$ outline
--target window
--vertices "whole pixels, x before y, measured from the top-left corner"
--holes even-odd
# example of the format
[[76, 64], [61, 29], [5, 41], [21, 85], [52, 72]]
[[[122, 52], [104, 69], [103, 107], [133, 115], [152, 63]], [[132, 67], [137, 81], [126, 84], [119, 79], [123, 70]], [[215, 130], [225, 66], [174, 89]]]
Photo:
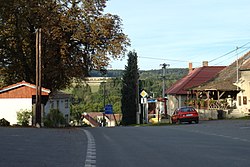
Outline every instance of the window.
[[53, 109], [54, 107], [54, 101], [50, 101], [50, 108]]
[[68, 107], [69, 103], [68, 105], [68, 100], [65, 100], [65, 108], [69, 108]]
[[240, 107], [241, 105], [241, 96], [238, 97], [238, 103]]
[[57, 100], [57, 109], [59, 109], [59, 100]]
[[247, 105], [247, 96], [243, 96], [243, 105]]
[[65, 114], [65, 120], [68, 122], [69, 115], [67, 114]]

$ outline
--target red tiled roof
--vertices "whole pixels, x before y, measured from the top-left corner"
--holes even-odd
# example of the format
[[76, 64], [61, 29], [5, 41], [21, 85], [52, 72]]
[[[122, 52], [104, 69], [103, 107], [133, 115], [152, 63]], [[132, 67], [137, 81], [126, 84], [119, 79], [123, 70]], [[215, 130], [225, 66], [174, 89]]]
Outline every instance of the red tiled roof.
[[231, 64], [219, 72], [217, 76], [208, 82], [205, 83], [194, 88], [193, 90], [206, 90], [213, 89], [211, 90], [230, 91], [237, 91], [239, 90], [237, 86], [233, 84], [237, 82], [237, 78], [240, 78], [241, 76], [241, 72], [237, 73], [237, 67], [241, 69], [240, 70], [244, 71], [245, 70], [250, 70], [250, 51], [249, 51]]
[[[18, 82], [18, 83], [7, 86], [0, 89], [0, 93], [14, 89], [22, 86], [28, 86], [28, 87], [36, 89], [36, 85], [28, 83], [29, 82], [23, 81], [22, 82]], [[48, 93], [50, 93], [50, 90], [45, 88], [42, 88], [42, 91]]]
[[225, 66], [202, 66], [204, 67], [197, 68], [190, 72], [189, 73], [189, 74], [178, 81], [176, 83], [166, 90], [166, 93], [169, 94], [187, 94], [187, 90], [193, 87], [197, 86], [210, 80], [216, 76], [221, 70], [225, 68]]

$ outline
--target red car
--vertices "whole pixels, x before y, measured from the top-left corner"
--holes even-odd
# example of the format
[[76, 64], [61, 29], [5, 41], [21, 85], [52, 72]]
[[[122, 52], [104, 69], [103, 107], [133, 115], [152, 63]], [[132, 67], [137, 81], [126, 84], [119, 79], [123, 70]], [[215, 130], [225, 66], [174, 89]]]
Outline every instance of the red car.
[[173, 124], [177, 123], [185, 122], [192, 123], [194, 121], [195, 123], [199, 123], [199, 117], [198, 113], [194, 108], [189, 106], [184, 106], [186, 107], [181, 107], [177, 109], [176, 109], [171, 118]]

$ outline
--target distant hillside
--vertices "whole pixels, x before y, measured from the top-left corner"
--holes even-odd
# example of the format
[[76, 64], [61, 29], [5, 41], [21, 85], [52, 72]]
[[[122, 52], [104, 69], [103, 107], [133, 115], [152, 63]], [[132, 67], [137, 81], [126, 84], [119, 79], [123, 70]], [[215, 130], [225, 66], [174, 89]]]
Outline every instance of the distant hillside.
[[[188, 69], [186, 68], [170, 68], [166, 69], [166, 76], [177, 76], [178, 79], [181, 75], [181, 77], [187, 74], [188, 73]], [[161, 76], [162, 74], [162, 69], [158, 69], [160, 70], [140, 70], [139, 72], [140, 74], [140, 78], [143, 79], [154, 76]], [[121, 78], [124, 70], [108, 70], [107, 73], [106, 77], [114, 77]], [[91, 71], [90, 74], [91, 77], [102, 77], [101, 73], [98, 71]]]

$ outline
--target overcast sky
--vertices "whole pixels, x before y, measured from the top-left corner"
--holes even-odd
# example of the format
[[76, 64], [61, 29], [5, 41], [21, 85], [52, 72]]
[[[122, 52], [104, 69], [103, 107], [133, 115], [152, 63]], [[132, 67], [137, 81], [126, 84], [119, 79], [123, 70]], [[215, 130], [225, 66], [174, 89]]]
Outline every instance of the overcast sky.
[[[180, 67], [183, 68], [188, 67], [188, 62], [193, 62], [193, 67], [198, 67], [202, 65], [202, 61], [209, 61], [209, 65], [230, 65], [237, 57], [242, 55], [248, 51], [250, 47], [250, 20], [250, 0], [153, 0], [109, 0], [105, 11], [119, 16], [122, 20], [124, 33], [127, 34], [131, 41], [131, 46], [127, 49], [136, 51], [138, 55], [138, 65], [141, 70], [160, 69], [160, 64], [165, 63], [170, 64], [170, 68]], [[110, 64], [112, 69], [123, 69], [127, 63], [127, 57], [122, 61], [114, 61]], [[245, 46], [225, 56], [225, 54], [243, 45]]]

